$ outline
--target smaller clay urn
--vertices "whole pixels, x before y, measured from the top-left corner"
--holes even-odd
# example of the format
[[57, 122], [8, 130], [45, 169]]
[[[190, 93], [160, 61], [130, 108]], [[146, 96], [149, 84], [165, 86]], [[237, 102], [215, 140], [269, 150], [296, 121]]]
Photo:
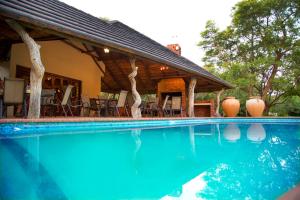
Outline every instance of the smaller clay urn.
[[256, 96], [252, 96], [254, 97], [250, 97], [250, 99], [246, 101], [246, 107], [249, 114], [253, 117], [261, 117], [263, 115], [264, 107], [265, 109], [265, 104], [263, 100], [260, 97]]
[[222, 101], [222, 105], [223, 111], [224, 111], [226, 116], [229, 117], [235, 117], [238, 113], [240, 108], [240, 104], [239, 100], [235, 99], [235, 97], [231, 96], [228, 97], [227, 96], [223, 102]]

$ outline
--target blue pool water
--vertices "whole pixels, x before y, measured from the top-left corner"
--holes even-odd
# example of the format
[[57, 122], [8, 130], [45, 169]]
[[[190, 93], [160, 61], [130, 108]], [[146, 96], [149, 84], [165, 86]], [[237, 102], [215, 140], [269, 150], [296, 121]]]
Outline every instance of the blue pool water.
[[300, 183], [300, 119], [208, 119], [201, 120], [145, 121], [119, 122], [46, 123], [34, 123], [0, 124], [0, 199], [106, 199], [160, 199], [164, 200], [175, 199], [273, 199], [278, 197]]

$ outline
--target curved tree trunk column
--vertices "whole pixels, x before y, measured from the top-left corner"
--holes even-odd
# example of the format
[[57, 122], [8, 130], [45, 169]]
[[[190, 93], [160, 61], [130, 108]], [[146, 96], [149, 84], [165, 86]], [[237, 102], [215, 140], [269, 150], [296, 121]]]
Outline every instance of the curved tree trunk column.
[[223, 89], [217, 92], [217, 97], [216, 104], [217, 102], [216, 112], [215, 112], [217, 117], [221, 117], [220, 112], [219, 114], [220, 104], [220, 97], [221, 95], [224, 91], [224, 89]]
[[192, 78], [190, 81], [189, 86], [188, 101], [189, 102], [188, 105], [188, 115], [189, 117], [193, 117], [195, 116], [194, 113], [194, 91], [197, 81], [197, 79], [196, 78]]
[[45, 70], [41, 60], [40, 53], [40, 47], [29, 35], [20, 24], [13, 20], [6, 20], [7, 24], [18, 33], [23, 41], [26, 45], [29, 51], [32, 66], [30, 74], [30, 101], [29, 105], [28, 118], [39, 118], [40, 116], [40, 102], [41, 98], [42, 82]]
[[137, 74], [137, 69], [138, 69], [135, 64], [135, 58], [130, 58], [130, 64], [132, 69], [132, 73], [129, 74], [128, 77], [131, 83], [132, 94], [134, 102], [134, 103], [131, 108], [131, 113], [133, 118], [140, 118], [142, 117], [140, 108], [139, 107], [141, 103], [141, 98], [139, 94], [136, 89], [136, 82], [135, 78]]

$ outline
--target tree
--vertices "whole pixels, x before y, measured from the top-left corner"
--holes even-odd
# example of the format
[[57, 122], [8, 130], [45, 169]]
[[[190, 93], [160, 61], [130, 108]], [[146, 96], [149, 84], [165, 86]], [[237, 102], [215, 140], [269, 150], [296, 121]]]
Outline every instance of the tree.
[[32, 65], [31, 71], [30, 74], [30, 87], [31, 89], [29, 105], [28, 118], [39, 118], [40, 116], [41, 91], [42, 89], [42, 81], [44, 74], [45, 69], [43, 64], [41, 60], [40, 51], [40, 47], [30, 36], [20, 24], [13, 20], [6, 20], [6, 22], [11, 28], [17, 32], [27, 47], [29, 51], [30, 58]]
[[212, 72], [231, 82], [237, 86], [237, 90], [250, 96], [255, 95], [260, 95], [266, 104], [266, 114], [272, 106], [285, 102], [288, 96], [299, 94], [300, 74], [300, 0], [244, 0], [234, 5], [231, 24], [224, 30], [219, 30], [213, 21], [208, 21], [204, 30], [201, 34], [201, 40], [198, 45], [203, 48], [205, 52], [205, 56], [203, 60], [207, 69]]

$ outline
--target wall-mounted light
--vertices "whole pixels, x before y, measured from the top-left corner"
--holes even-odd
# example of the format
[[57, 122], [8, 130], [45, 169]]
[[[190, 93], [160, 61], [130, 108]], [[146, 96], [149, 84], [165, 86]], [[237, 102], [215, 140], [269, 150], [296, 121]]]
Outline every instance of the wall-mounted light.
[[107, 48], [104, 48], [104, 53], [109, 53], [111, 51]]

